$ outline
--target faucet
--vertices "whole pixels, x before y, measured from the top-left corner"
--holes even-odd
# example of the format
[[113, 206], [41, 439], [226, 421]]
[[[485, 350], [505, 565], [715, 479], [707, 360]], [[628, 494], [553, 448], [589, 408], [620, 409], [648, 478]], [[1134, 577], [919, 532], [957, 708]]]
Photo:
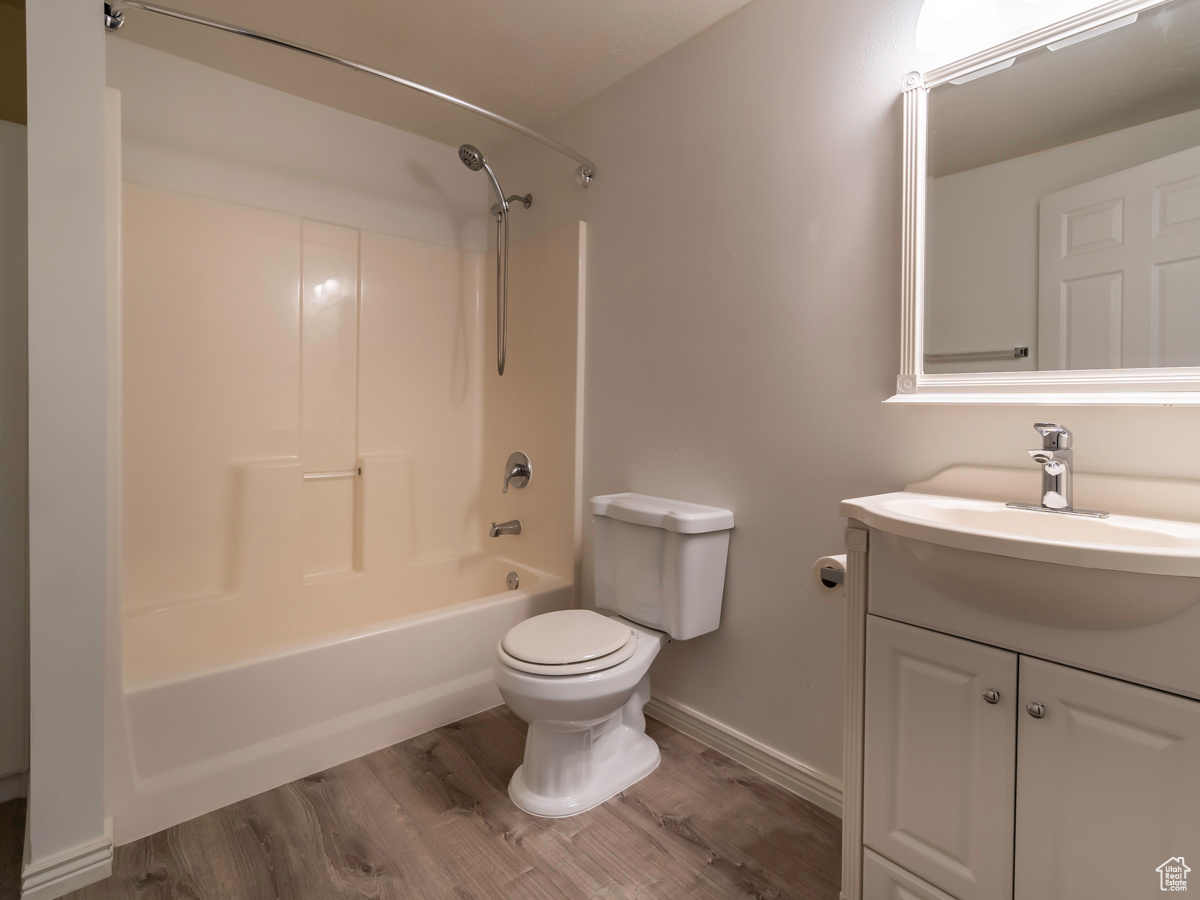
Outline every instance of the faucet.
[[1042, 467], [1041, 500], [1039, 505], [1008, 503], [1011, 508], [1068, 514], [1100, 518], [1107, 518], [1108, 512], [1075, 509], [1073, 505], [1073, 435], [1066, 427], [1055, 423], [1035, 423], [1033, 427], [1042, 437], [1041, 448], [1026, 451], [1030, 458]]
[[1068, 429], [1055, 423], [1035, 423], [1034, 428], [1042, 437], [1042, 448], [1026, 451], [1032, 460], [1042, 466], [1041, 504], [1048, 509], [1061, 510], [1073, 508], [1073, 494], [1072, 469], [1073, 463], [1072, 434]]
[[520, 535], [522, 532], [522, 525], [520, 520], [510, 520], [510, 521], [497, 524], [493, 522], [489, 531], [489, 536], [494, 538], [503, 535]]
[[507, 493], [510, 485], [516, 489], [522, 489], [528, 484], [531, 477], [531, 463], [528, 456], [524, 452], [516, 451], [510, 455], [506, 462], [502, 493]]

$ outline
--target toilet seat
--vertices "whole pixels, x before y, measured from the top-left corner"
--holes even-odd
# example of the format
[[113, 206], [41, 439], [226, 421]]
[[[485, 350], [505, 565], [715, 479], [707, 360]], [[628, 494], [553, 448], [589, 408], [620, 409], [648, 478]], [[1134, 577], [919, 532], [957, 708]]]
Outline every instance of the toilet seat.
[[620, 620], [604, 616], [589, 610], [574, 609], [552, 612], [533, 617], [514, 626], [498, 644], [498, 655], [503, 663], [517, 670], [534, 674], [560, 676], [582, 674], [608, 669], [627, 660], [633, 655], [637, 642], [636, 633]]

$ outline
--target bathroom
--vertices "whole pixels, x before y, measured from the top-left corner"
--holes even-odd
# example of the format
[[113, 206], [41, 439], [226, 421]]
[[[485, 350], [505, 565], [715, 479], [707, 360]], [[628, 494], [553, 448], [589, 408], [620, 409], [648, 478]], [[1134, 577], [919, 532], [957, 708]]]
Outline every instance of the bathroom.
[[[1010, 780], [985, 795], [1000, 806], [971, 837], [1009, 847], [986, 879], [952, 858], [952, 876], [911, 855], [942, 836], [913, 832], [904, 851], [873, 834], [880, 740], [871, 743], [871, 634], [878, 619], [996, 651], [1022, 674], [978, 715], [1008, 710], [1023, 743], [1037, 719], [1013, 703], [1034, 657], [1191, 704], [1190, 675], [1121, 667], [1144, 651], [1120, 642], [1129, 628], [1183, 642], [1194, 611], [1165, 610], [1157, 622], [1037, 623], [1039, 637], [978, 630], [972, 615], [1032, 624], [965, 604], [882, 612], [866, 582], [885, 570], [912, 595], [921, 583], [888, 538], [900, 516], [876, 497], [900, 491], [1053, 507], [1067, 487], [1039, 493], [1034, 422], [1065, 425], [1038, 451], [1079, 466], [1074, 505], [1112, 511], [1107, 521], [1013, 510], [1069, 544], [1130, 515], [1171, 521], [1177, 570], [1121, 569], [1167, 579], [1185, 574], [1200, 466], [1191, 361], [1107, 361], [1039, 367], [1036, 270], [1011, 320], [988, 316], [1009, 273], [1002, 250], [937, 252], [962, 235], [939, 204], [937, 101], [1087, 51], [1200, 1], [1086, 3], [1073, 0], [722, 0], [708, 4], [331, 4], [178, 0], [153, 5], [259, 32], [425, 84], [506, 121], [319, 58], [126, 4], [120, 29], [106, 30], [102, 2], [0, 0], [5, 72], [0, 210], [6, 581], [0, 607], [0, 848], [0, 896], [133, 896], [437, 896], [1124, 897], [1157, 890], [1200, 857], [1200, 823], [1172, 812], [1129, 874], [1056, 875], [1053, 888], [1022, 875], [1022, 742], [993, 736]], [[614, 641], [655, 642], [642, 724], [654, 761], [561, 819], [513, 796], [510, 779], [529, 758], [527, 721], [497, 683], [497, 643], [524, 621], [596, 608], [625, 617]], [[606, 528], [652, 540], [601, 498], [628, 493], [673, 501], [653, 536], [662, 559], [705, 545], [710, 622], [696, 635], [598, 601], [612, 594]], [[1200, 144], [1186, 106], [1071, 138], [1075, 149], [1169, 116], [1175, 129], [1162, 156]], [[1077, 177], [1032, 191], [1033, 199], [1149, 161], [1127, 146], [1121, 164], [1071, 162]], [[817, 560], [845, 555], [844, 584], [820, 582]], [[979, 811], [952, 785], [937, 794], [966, 821]], [[952, 357], [1002, 347], [1012, 356], [999, 366]], [[956, 304], [964, 268], [976, 278], [971, 307]], [[1138, 21], [1072, 45], [1066, 41], [1138, 14]], [[1112, 660], [1095, 658], [1075, 630], [1088, 630]], [[1157, 733], [1187, 734], [1187, 707]], [[1008, 109], [991, 125], [1015, 131], [1019, 116]], [[712, 530], [682, 530], [688, 508]], [[1198, 799], [1194, 776], [1175, 790]]]

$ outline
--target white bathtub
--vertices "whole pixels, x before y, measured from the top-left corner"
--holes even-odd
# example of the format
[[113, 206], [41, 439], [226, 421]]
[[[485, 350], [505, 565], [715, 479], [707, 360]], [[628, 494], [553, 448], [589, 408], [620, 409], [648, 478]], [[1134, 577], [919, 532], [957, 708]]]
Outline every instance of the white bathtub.
[[[116, 843], [125, 843], [257, 793], [392, 744], [501, 703], [491, 675], [497, 641], [508, 628], [527, 617], [572, 605], [571, 584], [501, 558], [479, 556], [410, 567], [400, 591], [372, 596], [350, 578], [309, 584], [298, 594], [253, 598], [231, 595], [127, 613], [122, 626], [124, 669], [122, 744], [108, 787]], [[505, 577], [510, 570], [519, 573], [520, 589], [505, 591]]]

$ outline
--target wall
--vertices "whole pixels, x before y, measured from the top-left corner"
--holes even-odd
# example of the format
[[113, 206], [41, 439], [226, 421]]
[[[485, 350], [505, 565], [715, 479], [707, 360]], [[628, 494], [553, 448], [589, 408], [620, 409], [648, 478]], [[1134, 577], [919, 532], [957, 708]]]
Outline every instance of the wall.
[[26, 128], [20, 125], [0, 121], [0, 802], [24, 792], [23, 776], [28, 764], [28, 613], [27, 354]]
[[[484, 267], [486, 289], [482, 319], [482, 357], [484, 409], [484, 432], [481, 510], [484, 523], [521, 519], [524, 530], [519, 538], [502, 536], [487, 544], [494, 552], [569, 581], [575, 580], [583, 512], [581, 506], [581, 416], [584, 363], [583, 332], [586, 228], [581, 222], [569, 222], [542, 233], [511, 242], [506, 373], [499, 377], [495, 363], [496, 306], [495, 301], [495, 255], [491, 252]], [[529, 455], [533, 474], [526, 488], [502, 493], [502, 477], [508, 456], [517, 449]], [[526, 211], [514, 207], [514, 220]]]
[[[351, 467], [357, 450], [369, 456], [403, 451], [411, 459], [416, 554], [428, 558], [488, 549], [572, 578], [578, 545], [576, 438], [581, 241], [578, 222], [513, 244], [511, 263], [510, 365], [502, 380], [490, 364], [494, 319], [493, 255], [483, 264], [484, 297], [456, 295], [460, 281], [476, 291], [481, 252], [490, 236], [487, 179], [464, 169], [451, 148], [122, 40], [107, 41], [107, 83], [121, 90], [122, 160], [126, 199], [124, 369], [125, 455], [124, 603], [131, 608], [231, 591], [237, 554], [230, 545], [231, 461], [302, 456], [331, 457], [306, 469]], [[315, 255], [299, 243], [300, 218], [315, 229], [314, 217], [361, 233], [359, 270], [362, 283], [361, 376], [356, 386], [353, 343], [337, 352], [335, 336], [320, 333], [331, 307], [306, 293], [301, 328], [296, 302], [299, 257], [307, 268]], [[500, 495], [500, 476], [507, 453], [519, 447], [534, 455], [538, 474], [529, 490]], [[485, 522], [522, 516], [527, 526], [523, 540], [480, 541]], [[330, 508], [313, 522], [340, 521], [348, 506], [327, 496]], [[181, 400], [196, 420], [173, 415]], [[299, 418], [325, 421], [318, 435]]]
[[106, 40], [107, 84], [121, 91], [123, 175], [127, 181], [287, 212], [303, 217], [478, 252], [485, 252], [489, 233], [487, 178], [464, 169], [455, 148], [247, 81], [122, 39]]
[[[1062, 420], [1076, 432], [1077, 462], [1083, 470], [1200, 477], [1200, 457], [1193, 453], [1200, 413], [1189, 409], [899, 408], [881, 403], [894, 392], [899, 353], [901, 84], [905, 72], [934, 62], [912, 50], [919, 0], [848, 0], [839, 3], [758, 0], [576, 108], [546, 130], [598, 161], [599, 175], [587, 191], [573, 183], [571, 161], [524, 143], [497, 161], [506, 180], [533, 192], [537, 202], [517, 226], [535, 232], [559, 221], [587, 220], [589, 243], [584, 495], [631, 490], [729, 507], [735, 512], [721, 629], [707, 636], [666, 646], [652, 672], [654, 694], [696, 710], [837, 783], [841, 773], [843, 608], [815, 593], [808, 574], [815, 557], [842, 548], [841, 498], [896, 489], [956, 462], [1025, 466], [1034, 420]], [[585, 528], [585, 591], [590, 588], [589, 528]], [[1140, 448], [1149, 433], [1157, 444], [1151, 461]]]
[[1175, 116], [1038, 153], [928, 181], [927, 208], [928, 262], [926, 286], [926, 352], [946, 353], [1020, 346], [1030, 347], [1030, 357], [1010, 363], [941, 364], [928, 371], [961, 371], [1032, 370], [1037, 368], [1039, 269], [1038, 245], [1039, 199], [1047, 194], [1162, 157], [1200, 144], [1200, 110]]
[[29, 270], [28, 351], [29, 355], [30, 775], [23, 895], [28, 898], [53, 897], [109, 872], [112, 858], [104, 813], [104, 708], [107, 493], [105, 228], [103, 35], [91, 0], [30, 0], [27, 7]]
[[[482, 255], [136, 184], [125, 184], [122, 209], [122, 604], [130, 610], [239, 592], [248, 599], [267, 600], [277, 591], [300, 591], [300, 579], [350, 578], [361, 571], [362, 542], [379, 536], [360, 532], [364, 489], [352, 478], [301, 480], [301, 475], [349, 471], [381, 461], [403, 466], [401, 493], [367, 496], [364, 502], [387, 505], [411, 531], [408, 553], [414, 562], [462, 556], [481, 549], [483, 528], [479, 516], [482, 428], [479, 322]], [[272, 522], [268, 544], [257, 521], [257, 497], [282, 466], [280, 503], [298, 502], [299, 520]]]

